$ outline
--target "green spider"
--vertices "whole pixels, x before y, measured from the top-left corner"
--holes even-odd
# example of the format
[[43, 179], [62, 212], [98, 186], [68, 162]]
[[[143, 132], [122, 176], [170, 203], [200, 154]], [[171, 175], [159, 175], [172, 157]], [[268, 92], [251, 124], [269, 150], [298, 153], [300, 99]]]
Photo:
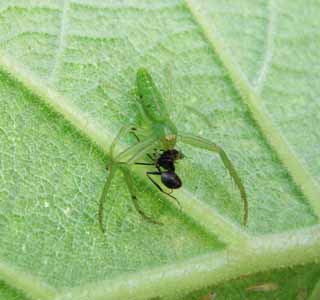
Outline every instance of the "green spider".
[[[159, 190], [174, 199], [179, 203], [175, 197], [164, 191], [158, 183], [152, 179], [151, 175], [156, 176], [161, 176], [161, 180], [164, 185], [171, 189], [176, 189], [181, 187], [182, 181], [176, 173], [174, 164], [176, 160], [183, 158], [182, 153], [175, 149], [177, 139], [182, 142], [198, 148], [217, 153], [220, 157], [225, 167], [233, 179], [239, 190], [243, 202], [244, 210], [243, 223], [246, 224], [248, 217], [248, 205], [246, 193], [243, 183], [234, 166], [223, 149], [218, 145], [203, 138], [191, 134], [179, 133], [175, 125], [172, 121], [170, 117], [164, 101], [149, 72], [143, 68], [137, 70], [136, 81], [136, 104], [140, 119], [144, 121], [139, 125], [139, 133], [142, 132], [142, 142], [135, 133], [136, 128], [133, 126], [126, 126], [121, 129], [110, 147], [110, 160], [107, 166], [109, 174], [102, 193], [99, 204], [99, 225], [102, 232], [105, 232], [103, 222], [104, 202], [112, 181], [117, 169], [121, 170], [123, 174], [134, 205], [136, 209], [144, 219], [153, 223], [162, 224], [144, 213], [138, 203], [132, 178], [131, 167], [133, 164], [154, 165], [157, 171], [149, 172], [145, 172], [149, 179]], [[131, 132], [136, 136], [138, 143], [125, 149], [115, 156], [114, 150], [122, 135]], [[152, 159], [153, 163], [139, 163], [138, 160], [146, 155]], [[149, 154], [154, 149], [162, 149], [159, 155], [153, 157]]]

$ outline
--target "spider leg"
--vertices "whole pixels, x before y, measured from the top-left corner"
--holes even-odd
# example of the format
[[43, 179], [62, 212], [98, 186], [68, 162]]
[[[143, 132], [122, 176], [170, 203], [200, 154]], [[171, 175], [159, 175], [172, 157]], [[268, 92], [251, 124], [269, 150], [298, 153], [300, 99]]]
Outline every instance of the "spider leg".
[[110, 147], [110, 152], [109, 152], [112, 159], [114, 156], [114, 151], [117, 144], [118, 144], [121, 137], [129, 132], [130, 132], [134, 134], [135, 127], [132, 125], [125, 125], [124, 127], [123, 125], [114, 139]]
[[116, 170], [118, 166], [121, 162], [116, 162], [114, 158], [114, 151], [116, 146], [119, 142], [120, 138], [129, 131], [132, 130], [133, 126], [131, 125], [127, 125], [129, 126], [124, 126], [121, 128], [111, 144], [109, 154], [111, 159], [106, 166], [106, 169], [109, 170], [109, 174], [105, 184], [101, 195], [99, 201], [99, 208], [98, 212], [99, 226], [102, 232], [105, 233], [104, 224], [103, 225], [104, 213], [104, 205], [109, 188], [110, 188], [111, 182], [115, 174]]
[[216, 153], [219, 155], [225, 167], [228, 171], [230, 175], [233, 179], [238, 188], [243, 202], [244, 211], [243, 222], [245, 226], [247, 224], [248, 216], [248, 202], [246, 193], [245, 188], [240, 177], [237, 172], [233, 164], [230, 160], [225, 152], [221, 147], [216, 144], [209, 141], [203, 138], [188, 134], [180, 134], [181, 141], [192, 146], [209, 151]]
[[107, 194], [111, 184], [111, 182], [115, 174], [117, 167], [117, 165], [112, 163], [109, 166], [109, 172], [108, 177], [103, 189], [102, 193], [100, 197], [99, 204], [98, 216], [99, 222], [99, 226], [103, 234], [104, 232], [105, 234], [105, 230], [103, 222], [104, 214], [104, 205], [106, 197]]
[[[109, 174], [105, 184], [101, 195], [99, 201], [99, 208], [98, 212], [99, 226], [102, 232], [105, 232], [103, 221], [104, 217], [104, 206], [105, 200], [111, 184], [113, 178], [117, 169], [121, 166], [121, 169], [125, 168], [125, 166], [134, 163], [135, 160], [140, 158], [147, 153], [150, 149], [155, 144], [155, 140], [152, 138], [147, 139], [147, 140], [127, 148], [119, 154], [114, 157], [114, 150], [122, 135], [126, 133], [130, 130], [132, 130], [132, 125], [130, 126], [123, 126], [113, 141], [110, 148], [110, 155], [109, 153], [111, 159], [108, 163], [107, 168], [109, 170]], [[139, 208], [136, 200], [132, 196], [136, 208], [141, 214], [141, 209]]]
[[[134, 127], [132, 127], [130, 131], [131, 134], [133, 134], [137, 141], [140, 142], [140, 139], [136, 133], [135, 134], [136, 128]], [[153, 161], [156, 159], [153, 157], [148, 153], [146, 154], [148, 158], [152, 161]], [[150, 165], [152, 165], [151, 163]]]
[[120, 169], [122, 170], [122, 171], [132, 199], [135, 208], [142, 217], [149, 222], [152, 223], [160, 225], [162, 225], [164, 224], [160, 222], [155, 220], [149, 216], [145, 214], [138, 204], [138, 200], [135, 194], [134, 190], [134, 186], [130, 169], [126, 167]]
[[190, 112], [192, 113], [199, 118], [210, 128], [214, 128], [216, 127], [212, 125], [209, 119], [206, 115], [199, 111], [195, 108], [191, 106], [187, 105], [183, 106]]
[[149, 180], [163, 193], [175, 200], [178, 205], [179, 205], [179, 206], [181, 210], [181, 205], [179, 201], [178, 202], [177, 198], [171, 195], [172, 191], [171, 193], [169, 193], [163, 190], [159, 184], [153, 179], [152, 179], [150, 175], [161, 175], [162, 173], [161, 171], [157, 172], [158, 171], [150, 171], [146, 172], [146, 174]]
[[115, 157], [116, 161], [123, 161], [127, 163], [128, 164], [133, 164], [138, 160], [148, 153], [154, 146], [157, 142], [156, 138], [150, 137], [139, 143], [138, 143], [127, 148], [120, 153]]

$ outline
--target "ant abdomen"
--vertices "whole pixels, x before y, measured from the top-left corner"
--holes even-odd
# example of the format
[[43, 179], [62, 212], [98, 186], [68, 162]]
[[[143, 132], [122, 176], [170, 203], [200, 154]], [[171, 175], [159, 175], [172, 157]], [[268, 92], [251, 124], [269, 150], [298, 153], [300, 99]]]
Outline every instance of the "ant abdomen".
[[161, 175], [161, 180], [164, 185], [168, 188], [173, 189], [177, 189], [181, 187], [182, 185], [181, 179], [179, 177], [176, 173], [172, 172], [163, 172]]

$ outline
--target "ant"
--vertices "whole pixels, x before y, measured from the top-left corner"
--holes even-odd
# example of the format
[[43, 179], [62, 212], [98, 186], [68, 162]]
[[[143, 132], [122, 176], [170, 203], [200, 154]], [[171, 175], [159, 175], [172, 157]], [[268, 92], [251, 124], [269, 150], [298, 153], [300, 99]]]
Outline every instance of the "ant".
[[[161, 176], [161, 181], [167, 188], [171, 189], [177, 189], [182, 186], [182, 182], [179, 176], [175, 172], [175, 164], [174, 166], [175, 161], [184, 158], [183, 153], [175, 149], [171, 149], [167, 150], [161, 150], [162, 152], [158, 158], [152, 157], [149, 154], [148, 157], [152, 159], [154, 163], [143, 163], [137, 162], [134, 164], [141, 165], [154, 165], [158, 171], [147, 171], [146, 174], [149, 180], [163, 193], [167, 195], [176, 200], [179, 205], [180, 205], [176, 198], [169, 193], [163, 190], [162, 187], [149, 175], [156, 175]], [[163, 172], [161, 168], [165, 170]]]

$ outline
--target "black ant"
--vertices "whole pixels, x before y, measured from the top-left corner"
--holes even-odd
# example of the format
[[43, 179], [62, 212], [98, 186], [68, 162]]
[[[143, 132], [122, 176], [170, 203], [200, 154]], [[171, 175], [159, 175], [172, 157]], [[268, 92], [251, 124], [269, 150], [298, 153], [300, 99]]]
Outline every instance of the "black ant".
[[184, 158], [183, 154], [179, 151], [175, 149], [170, 149], [168, 150], [163, 150], [159, 157], [153, 157], [150, 155], [147, 156], [154, 162], [152, 163], [143, 163], [137, 162], [134, 164], [143, 165], [154, 165], [157, 169], [157, 171], [147, 171], [146, 174], [150, 181], [163, 193], [167, 195], [176, 200], [179, 205], [180, 205], [176, 198], [169, 193], [163, 190], [162, 187], [149, 175], [156, 175], [161, 176], [161, 181], [167, 188], [172, 189], [177, 189], [182, 186], [182, 182], [179, 176], [175, 172], [175, 161]]

